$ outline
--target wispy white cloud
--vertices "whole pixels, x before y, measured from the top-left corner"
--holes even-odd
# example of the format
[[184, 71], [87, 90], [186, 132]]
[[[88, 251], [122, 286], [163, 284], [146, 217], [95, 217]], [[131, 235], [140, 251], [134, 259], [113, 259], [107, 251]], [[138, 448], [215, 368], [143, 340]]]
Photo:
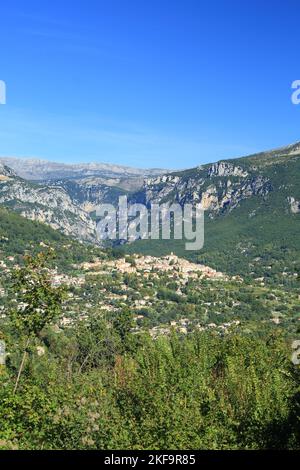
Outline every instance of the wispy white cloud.
[[197, 139], [183, 135], [166, 133], [132, 122], [124, 122], [92, 116], [61, 116], [47, 115], [39, 116], [31, 114], [23, 110], [14, 110], [0, 116], [0, 154], [43, 158], [56, 160], [77, 162], [82, 161], [99, 161], [144, 167], [155, 166], [175, 168], [194, 166], [221, 158], [239, 156], [256, 151], [256, 149], [224, 142], [211, 144], [211, 140], [202, 135]]

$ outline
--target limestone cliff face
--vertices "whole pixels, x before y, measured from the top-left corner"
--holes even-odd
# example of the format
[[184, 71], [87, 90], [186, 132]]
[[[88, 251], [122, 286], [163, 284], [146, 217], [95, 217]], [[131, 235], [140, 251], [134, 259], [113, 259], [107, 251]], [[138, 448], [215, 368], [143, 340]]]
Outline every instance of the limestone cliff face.
[[0, 162], [0, 177], [2, 181], [7, 180], [11, 178], [16, 176], [16, 175], [13, 170]]
[[204, 209], [212, 212], [212, 216], [224, 210], [231, 211], [243, 200], [251, 197], [255, 195], [266, 196], [272, 189], [272, 185], [270, 180], [264, 176], [227, 162], [221, 162], [210, 165], [208, 165], [179, 173], [160, 176], [153, 178], [147, 178], [144, 182], [143, 188], [139, 193], [139, 199], [147, 204], [153, 203], [176, 202], [180, 204], [189, 203], [200, 203]]
[[[61, 188], [67, 192], [73, 203], [80, 207], [84, 211], [88, 214], [96, 210], [99, 205], [105, 203], [109, 203], [114, 204], [118, 202], [118, 197], [121, 195], [126, 194], [126, 190], [122, 188], [122, 183], [117, 179], [114, 181], [106, 180], [102, 178], [83, 178], [85, 179], [73, 180], [64, 180], [55, 182], [55, 187], [59, 189]], [[141, 186], [143, 179], [139, 183]]]
[[225, 162], [219, 162], [210, 166], [207, 171], [207, 176], [211, 178], [211, 177], [222, 176], [236, 176], [240, 177], [245, 178], [248, 176], [248, 172], [244, 170], [239, 166], [234, 166], [233, 164]]
[[0, 204], [4, 205], [18, 212], [25, 217], [30, 219], [39, 221], [51, 226], [53, 228], [61, 231], [66, 234], [84, 240], [95, 241], [95, 222], [90, 218], [88, 214], [75, 204], [64, 189], [50, 186], [40, 186], [29, 183], [15, 176], [13, 172], [5, 168], [0, 168]]

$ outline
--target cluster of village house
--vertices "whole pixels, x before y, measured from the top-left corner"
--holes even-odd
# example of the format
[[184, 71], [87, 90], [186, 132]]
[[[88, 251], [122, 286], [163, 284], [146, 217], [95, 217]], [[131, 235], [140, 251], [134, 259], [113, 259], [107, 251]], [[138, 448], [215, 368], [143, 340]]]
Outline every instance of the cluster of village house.
[[[162, 272], [172, 279], [179, 279], [184, 284], [188, 279], [195, 278], [201, 279], [206, 278], [213, 280], [225, 280], [229, 278], [224, 274], [204, 265], [192, 263], [171, 253], [172, 254], [162, 257], [134, 255], [111, 261], [104, 261], [98, 260], [91, 263], [84, 263], [79, 267], [90, 274], [106, 274], [114, 272], [118, 272], [124, 274], [134, 274], [138, 276], [157, 278]], [[225, 331], [229, 328], [240, 323], [237, 319], [218, 326], [214, 323], [210, 323], [204, 327], [199, 323], [195, 325], [193, 321], [187, 318], [183, 318], [176, 321], [171, 321], [169, 326], [157, 326], [149, 329], [151, 336], [155, 338], [162, 335], [167, 335], [173, 329], [183, 334], [187, 334], [191, 330], [196, 328], [200, 331], [214, 328]], [[122, 294], [106, 293], [106, 297], [107, 303], [101, 306], [104, 310], [115, 311], [118, 309], [108, 303], [114, 300], [127, 301], [127, 294]], [[148, 296], [144, 296], [143, 299], [135, 300], [131, 307], [138, 310], [140, 308], [152, 305], [152, 299]], [[135, 315], [135, 321], [143, 319], [143, 315]], [[129, 289], [124, 283], [121, 287], [125, 291]], [[133, 332], [138, 332], [140, 327], [133, 328]], [[243, 280], [236, 276], [236, 280]]]
[[[176, 279], [180, 278], [181, 282], [185, 282], [190, 278], [207, 278], [213, 280], [226, 280], [227, 278], [224, 274], [204, 265], [192, 263], [184, 259], [178, 257], [172, 253], [164, 257], [142, 256], [136, 255], [110, 261], [104, 260], [97, 260], [91, 263], [85, 263], [75, 267], [80, 269], [85, 273], [78, 276], [69, 276], [65, 274], [58, 273], [57, 269], [48, 271], [52, 279], [53, 286], [59, 286], [63, 284], [74, 287], [82, 287], [85, 283], [86, 275], [95, 274], [109, 274], [115, 272], [133, 274], [147, 277], [151, 276], [158, 277], [162, 273], [166, 274], [169, 278]], [[239, 324], [238, 319], [219, 326], [213, 323], [204, 326], [197, 324], [187, 318], [183, 318], [176, 321], [171, 321], [169, 327], [157, 326], [149, 330], [150, 334], [154, 337], [167, 334], [173, 329], [183, 334], [187, 334], [191, 329], [195, 329], [201, 330], [214, 328], [225, 331], [233, 325]], [[104, 293], [104, 299], [98, 307], [100, 310], [113, 311], [119, 310], [114, 304], [114, 300], [122, 301], [126, 302], [127, 298], [126, 292], [120, 295], [109, 292], [105, 289], [101, 289], [101, 285], [96, 287]], [[132, 308], [137, 310], [142, 307], [151, 305], [151, 300], [149, 296], [142, 298], [133, 302]], [[63, 318], [61, 322], [62, 327], [73, 323], [72, 318], [68, 315]], [[87, 303], [83, 306], [87, 308], [79, 316], [83, 319], [87, 317], [87, 310], [92, 306]], [[6, 272], [10, 270], [4, 261], [0, 261], [0, 267]], [[143, 319], [143, 315], [135, 315], [135, 320]], [[0, 296], [4, 295], [4, 289], [0, 288]], [[7, 261], [14, 262], [13, 257], [9, 257]], [[124, 283], [122, 289], [126, 291], [128, 288]], [[74, 299], [74, 294], [70, 292], [69, 297]], [[139, 331], [138, 325], [133, 331]]]
[[230, 327], [241, 325], [239, 320], [234, 320], [230, 322], [226, 322], [220, 325], [216, 325], [215, 323], [210, 323], [204, 326], [199, 323], [195, 324], [190, 320], [186, 318], [182, 318], [177, 321], [171, 321], [169, 327], [156, 326], [150, 329], [150, 335], [154, 338], [164, 335], [169, 335], [173, 328], [177, 332], [184, 334], [188, 334], [189, 330], [196, 330], [200, 331], [211, 330], [213, 329], [220, 333], [226, 333]]
[[[210, 279], [226, 279], [223, 274], [207, 266], [192, 263], [173, 254], [160, 258], [151, 256], [142, 256], [134, 255], [111, 261], [103, 260], [97, 260], [91, 263], [85, 263], [75, 267], [85, 273], [78, 276], [71, 276], [57, 272], [57, 269], [49, 270], [53, 286], [57, 287], [63, 284], [69, 286], [81, 288], [85, 283], [86, 275], [95, 274], [109, 274], [115, 272], [133, 274], [147, 278], [151, 273], [151, 276], [158, 277], [163, 273], [173, 279], [180, 277], [181, 282], [185, 282], [190, 278], [201, 278], [206, 277]], [[126, 302], [127, 298], [126, 292], [120, 295], [109, 292], [105, 289], [102, 289], [104, 296], [103, 302], [98, 306], [99, 310], [114, 311], [119, 310], [114, 304], [114, 300], [122, 301]], [[188, 331], [189, 319], [182, 319], [178, 323], [172, 322], [170, 326], [177, 329], [183, 333]], [[143, 299], [135, 300], [131, 307], [136, 310], [151, 304], [151, 300], [149, 296], [145, 296]], [[0, 261], [0, 267], [4, 273], [11, 270], [4, 261]], [[62, 319], [61, 324], [65, 326], [73, 322], [69, 315]], [[164, 333], [164, 329], [154, 328], [152, 332], [153, 336]], [[81, 313], [80, 317], [84, 319], [90, 306], [87, 302], [84, 306], [86, 311]], [[14, 257], [8, 257], [7, 260], [10, 264], [14, 261]], [[135, 315], [136, 320], [141, 319], [143, 315]], [[124, 284], [121, 288], [125, 291], [129, 288]], [[0, 294], [2, 296], [6, 293], [1, 287]], [[73, 292], [68, 295], [75, 300]], [[101, 290], [101, 285], [96, 287]], [[20, 304], [20, 308], [24, 307]]]
[[138, 256], [140, 255], [129, 256], [116, 260], [103, 263], [103, 261], [97, 261], [93, 263], [84, 263], [80, 266], [85, 270], [99, 270], [105, 268], [108, 270], [115, 270], [121, 273], [135, 274], [147, 276], [149, 274], [154, 274], [157, 272], [166, 272], [175, 277], [176, 274], [181, 274], [182, 277], [191, 278], [204, 277], [212, 279], [225, 279], [224, 274], [204, 265], [192, 263], [185, 259], [180, 258], [172, 253], [171, 254], [160, 258], [152, 256]]

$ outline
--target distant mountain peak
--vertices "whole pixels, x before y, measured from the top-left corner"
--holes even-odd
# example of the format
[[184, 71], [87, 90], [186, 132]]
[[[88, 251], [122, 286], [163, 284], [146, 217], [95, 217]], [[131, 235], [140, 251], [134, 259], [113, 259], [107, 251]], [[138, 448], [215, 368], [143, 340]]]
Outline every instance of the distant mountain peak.
[[114, 177], [118, 178], [127, 177], [142, 177], [158, 175], [170, 171], [165, 169], [146, 169], [136, 168], [115, 164], [96, 162], [71, 164], [54, 162], [40, 159], [31, 159], [8, 157], [0, 157], [0, 163], [8, 166], [14, 170], [18, 176], [28, 180], [39, 181], [76, 178], [97, 177]]

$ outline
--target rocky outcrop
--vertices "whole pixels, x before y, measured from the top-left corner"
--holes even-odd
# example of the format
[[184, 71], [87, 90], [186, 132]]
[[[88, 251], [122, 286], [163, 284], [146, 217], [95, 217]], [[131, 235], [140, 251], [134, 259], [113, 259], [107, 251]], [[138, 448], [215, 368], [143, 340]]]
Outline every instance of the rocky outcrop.
[[199, 167], [193, 170], [185, 171], [178, 174], [173, 174], [165, 175], [153, 178], [147, 178], [142, 189], [135, 198], [135, 199], [148, 204], [154, 203], [159, 204], [167, 202], [176, 202], [180, 204], [189, 203], [200, 203], [204, 209], [216, 214], [225, 210], [230, 211], [237, 207], [241, 201], [256, 195], [265, 196], [271, 191], [272, 187], [270, 180], [263, 175], [251, 173], [245, 170], [240, 166], [236, 166], [231, 163], [224, 162], [221, 162], [203, 167]]
[[88, 213], [95, 211], [100, 204], [107, 203], [116, 204], [118, 201], [118, 197], [126, 193], [127, 192], [117, 185], [107, 185], [102, 178], [88, 178], [88, 179], [56, 181], [55, 186], [58, 189], [63, 188], [67, 193], [73, 202], [83, 210]]
[[4, 166], [1, 162], [0, 164], [0, 177], [2, 181], [3, 181], [16, 176], [15, 172], [10, 168], [5, 165]]
[[234, 166], [233, 164], [225, 162], [219, 162], [212, 165], [208, 168], [207, 175], [211, 178], [216, 176], [219, 177], [238, 176], [244, 178], [248, 177], [248, 172], [244, 170], [240, 167], [238, 166]]
[[0, 204], [10, 207], [28, 219], [40, 221], [68, 235], [84, 240], [91, 241], [95, 241], [95, 234], [96, 224], [85, 211], [75, 204], [64, 189], [50, 186], [38, 186], [27, 182], [19, 178], [14, 177], [13, 173], [7, 172], [11, 175], [5, 180], [0, 181]]

